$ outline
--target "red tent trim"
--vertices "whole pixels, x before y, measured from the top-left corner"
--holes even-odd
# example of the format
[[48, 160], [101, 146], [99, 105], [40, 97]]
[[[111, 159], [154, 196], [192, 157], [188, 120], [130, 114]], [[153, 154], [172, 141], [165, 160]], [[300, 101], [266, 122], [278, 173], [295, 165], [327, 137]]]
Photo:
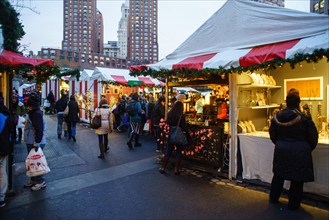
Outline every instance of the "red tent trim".
[[146, 86], [153, 86], [156, 84], [148, 77], [138, 77], [138, 80], [143, 81]]
[[125, 78], [124, 76], [111, 75], [111, 77], [116, 81], [114, 82], [126, 85], [128, 84], [128, 82]]
[[290, 49], [296, 45], [300, 40], [301, 39], [297, 39], [295, 40], [287, 41], [279, 43], [270, 44], [262, 46], [255, 47], [244, 56], [239, 58], [240, 66], [245, 67], [263, 63], [263, 62], [267, 62], [278, 58], [285, 59], [286, 57], [286, 51]]
[[17, 66], [26, 64], [27, 65], [37, 66], [41, 65], [48, 66], [54, 66], [54, 60], [35, 58], [29, 58], [17, 53], [11, 51], [3, 50], [1, 54], [0, 55], [0, 64], [3, 64], [13, 66]]
[[203, 67], [204, 62], [208, 61], [210, 59], [216, 55], [216, 53], [211, 53], [213, 54], [201, 55], [202, 56], [189, 57], [183, 60], [177, 64], [173, 65], [172, 69], [183, 69], [181, 68], [194, 69], [201, 70]]

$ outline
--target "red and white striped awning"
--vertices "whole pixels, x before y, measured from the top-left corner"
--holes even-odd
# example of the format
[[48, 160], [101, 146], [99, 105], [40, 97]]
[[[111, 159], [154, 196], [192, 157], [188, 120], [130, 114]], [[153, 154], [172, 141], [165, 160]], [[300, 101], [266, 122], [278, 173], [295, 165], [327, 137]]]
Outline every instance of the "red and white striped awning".
[[135, 83], [133, 82], [139, 82], [135, 84], [137, 85], [146, 86], [165, 86], [165, 83], [157, 79], [148, 76], [146, 77], [141, 77], [143, 76], [138, 77], [134, 77], [129, 75], [129, 70], [127, 69], [116, 69], [108, 68], [96, 67], [93, 73], [90, 78], [93, 80], [97, 79], [99, 81], [106, 81], [115, 83], [123, 85], [131, 85]]
[[[239, 67], [246, 67], [256, 65], [276, 59], [288, 59], [299, 53], [306, 54], [311, 54], [316, 49], [329, 49], [329, 31], [323, 34], [311, 37], [282, 42], [242, 49], [224, 51], [222, 52], [206, 54], [207, 55], [192, 56], [173, 59], [164, 59], [157, 63], [144, 66], [145, 67], [158, 71], [162, 69], [179, 69], [183, 68], [200, 70], [206, 68], [215, 68], [222, 67], [226, 69]], [[133, 66], [130, 70], [140, 70], [143, 66]]]
[[329, 16], [303, 12], [285, 8], [273, 6], [252, 1], [238, 0], [228, 1], [173, 52], [157, 63], [144, 66], [135, 66], [131, 67], [131, 71], [139, 71], [148, 68], [158, 71], [163, 69], [167, 70], [184, 68], [201, 70], [207, 68], [217, 69], [220, 67], [226, 69], [253, 66], [277, 59], [291, 59], [297, 54], [311, 54], [317, 49], [329, 49]]

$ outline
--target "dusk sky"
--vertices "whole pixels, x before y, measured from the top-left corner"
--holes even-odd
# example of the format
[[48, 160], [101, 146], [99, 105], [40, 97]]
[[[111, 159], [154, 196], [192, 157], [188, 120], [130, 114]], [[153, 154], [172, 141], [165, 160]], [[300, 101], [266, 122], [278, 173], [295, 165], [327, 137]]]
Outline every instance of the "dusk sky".
[[[225, 0], [159, 0], [158, 7], [158, 30], [159, 52], [159, 58], [161, 59], [172, 52], [182, 43], [199, 27], [227, 1]], [[24, 27], [25, 35], [20, 44], [26, 48], [25, 54], [32, 50], [35, 54], [43, 47], [61, 48], [61, 42], [63, 38], [63, 0], [33, 0], [29, 1], [25, 1], [25, 5], [30, 7], [39, 12], [39, 14], [33, 12], [27, 9], [20, 10], [21, 15], [20, 19]], [[111, 40], [117, 41], [117, 35], [118, 23], [121, 17], [121, 5], [126, 0], [98, 0], [97, 6], [103, 15], [104, 23], [104, 42]], [[285, 7], [301, 11], [309, 12], [310, 0], [285, 0]]]

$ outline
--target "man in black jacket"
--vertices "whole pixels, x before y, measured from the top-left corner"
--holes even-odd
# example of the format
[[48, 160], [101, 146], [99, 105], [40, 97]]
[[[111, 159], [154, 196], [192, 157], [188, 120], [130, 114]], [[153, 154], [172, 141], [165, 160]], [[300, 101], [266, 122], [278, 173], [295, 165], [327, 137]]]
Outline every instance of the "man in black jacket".
[[12, 152], [12, 148], [14, 139], [15, 127], [14, 123], [13, 116], [10, 112], [4, 105], [4, 99], [1, 92], [0, 93], [0, 207], [4, 207], [6, 205], [5, 202], [5, 198], [6, 192], [8, 188], [8, 176], [7, 171], [8, 159], [8, 155]]
[[[62, 132], [62, 128], [64, 116], [64, 112], [67, 106], [68, 101], [68, 97], [66, 93], [63, 92], [61, 98], [57, 101], [55, 106], [57, 113], [58, 124], [57, 125], [57, 131], [58, 139], [61, 139]], [[64, 135], [66, 138], [67, 134], [67, 130], [64, 130]]]

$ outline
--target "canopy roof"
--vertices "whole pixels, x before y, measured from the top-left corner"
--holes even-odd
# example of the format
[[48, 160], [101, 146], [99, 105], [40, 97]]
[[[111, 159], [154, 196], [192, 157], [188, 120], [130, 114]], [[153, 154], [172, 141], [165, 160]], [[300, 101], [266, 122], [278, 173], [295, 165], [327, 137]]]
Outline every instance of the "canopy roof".
[[311, 54], [318, 49], [324, 49], [328, 54], [329, 44], [329, 16], [303, 12], [256, 2], [241, 0], [228, 0], [224, 5], [173, 52], [157, 63], [144, 66], [134, 66], [130, 69], [134, 74], [145, 71], [148, 68], [156, 71], [178, 69], [192, 69], [201, 70], [207, 68], [216, 69], [220, 68], [227, 69], [242, 67], [248, 67], [279, 59], [291, 59], [300, 54]]
[[124, 85], [137, 86], [141, 85], [148, 86], [165, 86], [165, 83], [157, 79], [150, 77], [134, 77], [129, 75], [129, 70], [127, 69], [116, 69], [110, 68], [96, 67], [93, 72], [93, 73], [90, 78], [91, 80], [106, 81], [118, 84]]
[[28, 65], [37, 66], [41, 65], [48, 66], [54, 66], [54, 60], [35, 58], [29, 58], [17, 53], [11, 51], [3, 50], [2, 50], [0, 54], [0, 64], [10, 65], [11, 66]]

